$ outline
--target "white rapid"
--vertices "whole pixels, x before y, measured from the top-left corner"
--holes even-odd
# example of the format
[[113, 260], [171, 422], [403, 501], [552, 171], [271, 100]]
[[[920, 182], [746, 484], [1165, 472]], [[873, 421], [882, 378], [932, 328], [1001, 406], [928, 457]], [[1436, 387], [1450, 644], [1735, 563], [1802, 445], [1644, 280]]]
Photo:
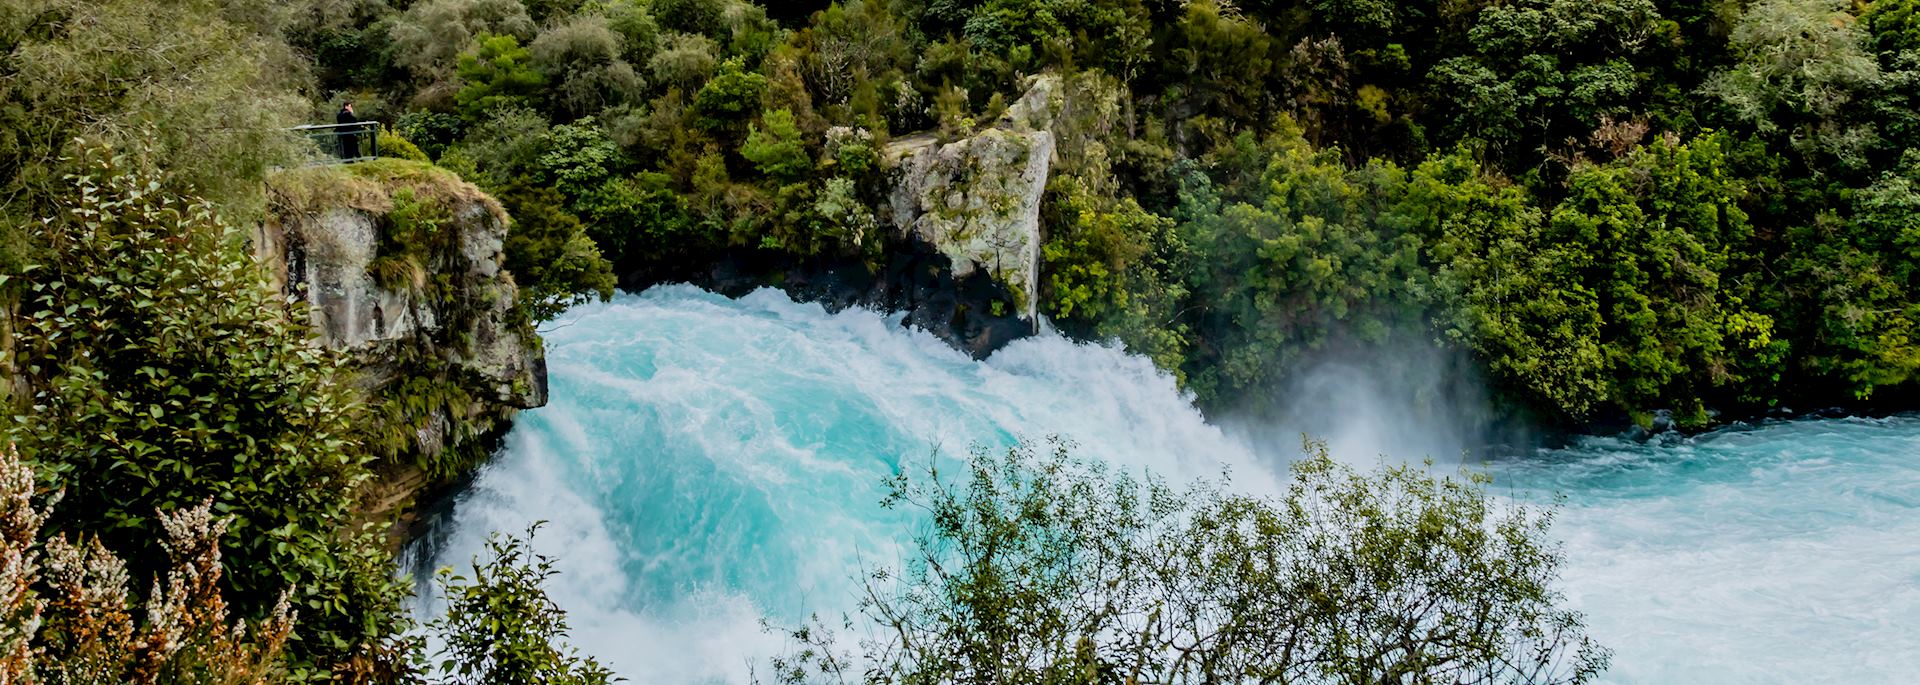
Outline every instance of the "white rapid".
[[637, 683], [739, 682], [782, 643], [759, 627], [762, 614], [788, 621], [850, 608], [853, 576], [862, 568], [896, 565], [909, 527], [900, 514], [880, 508], [881, 480], [907, 462], [962, 458], [973, 445], [1006, 446], [1021, 438], [1069, 437], [1087, 454], [1172, 477], [1214, 476], [1227, 467], [1249, 488], [1273, 487], [1249, 451], [1206, 423], [1168, 377], [1145, 360], [1113, 349], [1046, 338], [1019, 341], [982, 363], [871, 311], [852, 310], [833, 315], [768, 289], [735, 301], [688, 287], [663, 287], [572, 312], [548, 334], [551, 405], [522, 414], [502, 453], [454, 508], [452, 533], [435, 562], [452, 566], [472, 557], [490, 530], [519, 531], [535, 520], [547, 520], [535, 548], [558, 557], [563, 575], [554, 596], [569, 610], [576, 643]]
[[1589, 438], [1571, 448], [1493, 462], [1498, 485], [1528, 499], [1567, 498], [1555, 529], [1567, 546], [1566, 590], [1573, 604], [1587, 613], [1593, 635], [1618, 651], [1608, 682], [1643, 684], [1734, 683], [1920, 683], [1920, 417], [1825, 419], [1774, 423], [1643, 444], [1612, 438]]
[[[864, 568], [895, 565], [911, 526], [901, 514], [880, 508], [880, 480], [906, 463], [959, 458], [974, 444], [996, 447], [1058, 433], [1119, 468], [1183, 479], [1231, 471], [1235, 489], [1271, 493], [1293, 443], [1254, 447], [1207, 424], [1169, 377], [1120, 350], [1046, 337], [1017, 342], [985, 361], [973, 360], [889, 317], [858, 309], [834, 314], [768, 290], [734, 301], [689, 287], [665, 287], [574, 310], [547, 332], [552, 404], [522, 415], [500, 455], [457, 502], [441, 538], [419, 548], [434, 566], [464, 566], [490, 531], [516, 532], [545, 519], [534, 547], [559, 559], [555, 599], [570, 612], [574, 643], [638, 684], [744, 683], [784, 642], [759, 626], [762, 615], [786, 623], [850, 608], [854, 576]], [[1595, 439], [1573, 449], [1491, 462], [1501, 493], [1532, 500], [1568, 497], [1557, 533], [1567, 541], [1566, 589], [1602, 641], [1618, 650], [1611, 683], [1868, 683], [1920, 681], [1920, 420], [1797, 422], [1658, 446]]]

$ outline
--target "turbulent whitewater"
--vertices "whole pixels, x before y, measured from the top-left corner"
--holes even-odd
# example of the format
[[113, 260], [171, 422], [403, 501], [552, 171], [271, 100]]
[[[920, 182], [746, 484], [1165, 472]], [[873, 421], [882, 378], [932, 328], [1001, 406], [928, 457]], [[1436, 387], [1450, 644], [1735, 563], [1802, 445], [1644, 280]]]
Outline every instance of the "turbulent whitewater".
[[[879, 507], [879, 481], [906, 463], [957, 459], [973, 445], [993, 447], [1058, 433], [1115, 466], [1182, 479], [1231, 472], [1236, 490], [1272, 491], [1293, 446], [1250, 443], [1207, 424], [1166, 374], [1119, 350], [1045, 336], [1016, 343], [978, 362], [888, 317], [859, 309], [833, 314], [767, 290], [734, 301], [688, 287], [665, 287], [572, 311], [546, 333], [552, 389], [550, 406], [522, 414], [501, 455], [456, 503], [445, 528], [417, 549], [431, 565], [462, 565], [476, 553], [489, 530], [517, 531], [545, 519], [534, 547], [560, 560], [555, 598], [570, 612], [574, 643], [637, 683], [743, 682], [782, 641], [760, 628], [761, 616], [792, 624], [813, 611], [831, 614], [850, 608], [854, 574], [898, 562], [914, 523]], [[1650, 446], [1595, 438], [1571, 449], [1490, 461], [1501, 494], [1537, 501], [1567, 497], [1556, 531], [1567, 542], [1566, 594], [1589, 617], [1595, 636], [1617, 650], [1611, 683], [1903, 682], [1920, 675], [1920, 419], [1800, 421]]]

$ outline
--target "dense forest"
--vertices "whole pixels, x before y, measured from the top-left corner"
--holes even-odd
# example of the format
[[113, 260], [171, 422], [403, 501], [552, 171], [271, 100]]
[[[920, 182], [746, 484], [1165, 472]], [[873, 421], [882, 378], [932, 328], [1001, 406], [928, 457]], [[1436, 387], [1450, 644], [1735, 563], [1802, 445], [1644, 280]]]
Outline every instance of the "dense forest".
[[[498, 199], [512, 219], [504, 264], [521, 286], [516, 315], [530, 324], [625, 287], [690, 278], [723, 255], [879, 263], [889, 142], [916, 133], [954, 141], [995, 125], [1038, 75], [1058, 76], [1067, 95], [1043, 209], [1038, 309], [1069, 336], [1119, 342], [1171, 372], [1207, 407], [1259, 406], [1299, 363], [1321, 351], [1437, 343], [1473, 358], [1507, 412], [1561, 428], [1667, 410], [1688, 427], [1791, 405], [1911, 406], [1920, 352], [1920, 0], [1443, 0], [866, 0], [756, 3], [738, 0], [2, 0], [0, 4], [0, 260], [12, 407], [0, 477], [0, 683], [36, 656], [78, 665], [52, 682], [202, 682], [209, 677], [406, 682], [424, 668], [379, 536], [354, 516], [351, 491], [375, 476], [356, 391], [333, 376], [342, 359], [315, 348], [246, 262], [245, 229], [270, 212], [266, 176], [315, 154], [289, 126], [329, 120], [345, 101], [382, 127], [380, 154], [451, 170]], [[435, 624], [473, 682], [598, 682], [607, 674], [547, 641], [566, 626], [538, 589], [552, 569], [509, 538], [469, 577], [442, 580], [453, 613]], [[1425, 532], [1423, 520], [1457, 521], [1462, 564], [1553, 564], [1529, 518], [1485, 540], [1483, 503], [1403, 472], [1385, 481], [1433, 500], [1407, 518], [1358, 524]], [[1516, 578], [1523, 616], [1503, 628], [1566, 631], [1554, 648], [1583, 647], [1568, 679], [1586, 680], [1606, 659], [1586, 649], [1577, 617], [1552, 612], [1547, 579]], [[1200, 510], [1264, 520], [1268, 505], [1223, 498]], [[156, 587], [144, 622], [131, 618], [128, 580]], [[901, 486], [950, 509], [1001, 505]], [[979, 617], [941, 604], [928, 614], [960, 626]], [[1059, 664], [1098, 662], [1066, 640]], [[1024, 522], [980, 519], [1030, 543]], [[255, 629], [230, 629], [221, 593]], [[1512, 607], [1479, 588], [1439, 589]], [[1265, 587], [1226, 573], [1221, 588]]]
[[[425, 0], [329, 3], [286, 34], [294, 51], [314, 57], [317, 94], [356, 102], [434, 159], [503, 197], [522, 227], [517, 259], [551, 312], [574, 294], [676, 278], [717, 252], [746, 250], [845, 257], [869, 251], [886, 174], [875, 154], [891, 137], [929, 130], [948, 140], [992, 124], [1038, 72], [1068, 74], [1069, 109], [1044, 204], [1042, 312], [1074, 336], [1118, 340], [1172, 370], [1209, 406], [1256, 402], [1301, 359], [1318, 349], [1431, 338], [1472, 353], [1505, 400], [1544, 421], [1572, 424], [1669, 408], [1683, 425], [1708, 423], [1710, 410], [1750, 415], [1783, 404], [1903, 403], [1916, 365], [1914, 237], [1920, 175], [1920, 18], [1909, 0], [1851, 4], [1809, 0], [1698, 3], [1643, 0], [1431, 3], [1027, 0], [809, 3]], [[611, 267], [584, 256], [583, 231]]]
[[[1707, 424], [1711, 410], [1753, 415], [1784, 402], [1901, 404], [1916, 365], [1914, 283], [1920, 21], [1908, 0], [1721, 2], [1302, 3], [1051, 0], [795, 2], [768, 7], [727, 0], [328, 0], [227, 12], [228, 22], [167, 29], [202, 41], [200, 86], [142, 94], [72, 87], [87, 77], [137, 82], [149, 66], [124, 62], [105, 44], [60, 44], [57, 1], [9, 20], [8, 212], [18, 224], [36, 214], [73, 150], [53, 143], [94, 128], [131, 136], [131, 124], [101, 126], [100, 114], [155, 116], [165, 157], [196, 156], [178, 176], [206, 193], [240, 193], [272, 156], [274, 124], [326, 118], [344, 100], [388, 126], [398, 154], [436, 161], [502, 198], [517, 224], [509, 259], [538, 318], [611, 288], [685, 278], [717, 254], [755, 252], [808, 257], [871, 257], [886, 180], [880, 152], [892, 137], [928, 130], [948, 140], [992, 124], [1037, 73], [1067, 75], [1070, 107], [1047, 191], [1041, 311], [1071, 335], [1121, 341], [1179, 375], [1207, 406], [1257, 401], [1300, 358], [1329, 347], [1434, 339], [1472, 354], [1506, 402], [1542, 421], [1570, 425], [1670, 408], [1683, 425]], [[110, 30], [122, 10], [110, 2], [91, 20]], [[12, 263], [36, 247], [14, 236]]]

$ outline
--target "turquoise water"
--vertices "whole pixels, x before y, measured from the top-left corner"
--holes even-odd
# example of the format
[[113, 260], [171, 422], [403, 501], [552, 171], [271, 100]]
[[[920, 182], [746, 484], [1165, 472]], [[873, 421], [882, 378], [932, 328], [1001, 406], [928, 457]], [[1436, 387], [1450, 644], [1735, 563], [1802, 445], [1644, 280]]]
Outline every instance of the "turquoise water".
[[[561, 559], [555, 598], [570, 612], [575, 643], [637, 683], [746, 682], [752, 665], [783, 645], [759, 626], [761, 616], [792, 622], [812, 611], [835, 613], [851, 606], [851, 578], [862, 569], [896, 564], [911, 523], [878, 506], [878, 481], [908, 462], [956, 458], [973, 445], [1005, 446], [1020, 438], [1064, 434], [1090, 456], [1180, 479], [1232, 472], [1235, 489], [1269, 493], [1293, 446], [1258, 444], [1208, 425], [1169, 379], [1139, 357], [1049, 336], [1020, 341], [979, 363], [878, 313], [856, 310], [831, 315], [768, 290], [733, 301], [688, 287], [664, 287], [573, 311], [547, 330], [552, 404], [522, 415], [502, 453], [454, 507], [451, 533], [432, 561], [445, 566], [470, 559], [487, 533], [547, 520], [534, 546]], [[1618, 650], [1612, 683], [1888, 683], [1920, 680], [1920, 419], [1799, 421], [1658, 446], [1594, 439], [1570, 449], [1492, 462], [1501, 494], [1531, 500], [1568, 497], [1556, 530], [1566, 541], [1568, 599], [1588, 614], [1595, 635]]]
[[1920, 417], [1828, 419], [1776, 423], [1651, 444], [1592, 437], [1571, 448], [1496, 462], [1496, 481], [1520, 497], [1540, 501], [1561, 493], [1567, 498], [1555, 530], [1565, 542], [1569, 565], [1565, 587], [1572, 603], [1587, 612], [1592, 633], [1618, 651], [1608, 681], [1624, 683], [1920, 683]]

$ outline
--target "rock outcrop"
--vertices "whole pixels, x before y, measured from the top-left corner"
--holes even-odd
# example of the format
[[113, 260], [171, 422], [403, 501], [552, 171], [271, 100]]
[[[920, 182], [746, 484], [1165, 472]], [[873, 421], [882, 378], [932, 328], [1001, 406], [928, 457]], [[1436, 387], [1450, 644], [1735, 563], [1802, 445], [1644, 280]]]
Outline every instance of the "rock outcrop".
[[[1060, 78], [1046, 74], [1029, 80], [1027, 92], [999, 120], [962, 138], [944, 143], [932, 133], [895, 138], [881, 152], [881, 162], [892, 180], [876, 213], [885, 237], [876, 254], [800, 257], [757, 251], [737, 251], [686, 271], [623, 275], [622, 287], [643, 288], [655, 283], [683, 280], [735, 297], [761, 287], [776, 286], [798, 299], [819, 302], [832, 309], [858, 306], [903, 313], [903, 323], [928, 332], [980, 358], [1014, 340], [1037, 332], [1042, 234], [1040, 206], [1056, 155], [1055, 123], [1067, 103]], [[842, 128], [828, 133], [829, 140], [857, 138], [859, 131]]]
[[[438, 301], [424, 289], [383, 287], [375, 273], [384, 216], [364, 208], [333, 207], [306, 216], [274, 215], [256, 243], [286, 294], [306, 303], [313, 327], [326, 347], [354, 352], [378, 372], [367, 380], [376, 385], [390, 378], [383, 355], [397, 345], [429, 346], [447, 363], [467, 371], [486, 384], [490, 400], [515, 408], [531, 408], [545, 405], [545, 374], [538, 341], [528, 331], [518, 330], [508, 320], [517, 288], [500, 266], [506, 226], [505, 214], [489, 199], [458, 203], [452, 218], [460, 246], [452, 255], [424, 265], [429, 278], [450, 277], [457, 290], [452, 301]], [[467, 342], [461, 346], [438, 343], [449, 338]], [[443, 323], [460, 326], [460, 330], [445, 330]]]
[[[394, 360], [386, 357], [395, 347], [405, 346], [427, 351], [482, 384], [481, 400], [519, 409], [543, 406], [546, 389], [543, 354], [531, 327], [511, 320], [517, 287], [501, 266], [509, 217], [497, 202], [451, 173], [425, 165], [387, 159], [379, 164], [332, 168], [275, 180], [277, 206], [255, 241], [255, 252], [287, 295], [307, 303], [313, 327], [326, 347], [354, 352], [364, 363], [373, 385], [392, 379]], [[433, 222], [431, 244], [395, 245], [391, 235], [397, 201], [428, 217], [414, 220]], [[384, 269], [412, 270], [397, 279], [381, 275]]]
[[1031, 78], [1027, 93], [992, 126], [970, 136], [943, 144], [930, 134], [903, 137], [888, 145], [882, 158], [897, 179], [884, 218], [904, 236], [922, 242], [949, 259], [954, 277], [963, 279], [980, 270], [1009, 291], [1018, 314], [1030, 326], [1037, 325], [1041, 235], [1039, 213], [1054, 152], [1054, 134], [1048, 129], [1062, 106], [1059, 78], [1050, 74]]
[[424, 484], [454, 479], [482, 461], [517, 410], [542, 406], [546, 400], [545, 365], [539, 338], [514, 308], [518, 288], [501, 266], [509, 219], [499, 203], [449, 172], [427, 165], [393, 159], [369, 163], [285, 171], [269, 181], [273, 208], [253, 239], [256, 256], [290, 299], [303, 302], [317, 337], [327, 347], [348, 352], [356, 365], [356, 383], [367, 392], [377, 425], [369, 426], [370, 445], [386, 458], [384, 482], [408, 484], [401, 492], [370, 492], [372, 509], [405, 508]]

